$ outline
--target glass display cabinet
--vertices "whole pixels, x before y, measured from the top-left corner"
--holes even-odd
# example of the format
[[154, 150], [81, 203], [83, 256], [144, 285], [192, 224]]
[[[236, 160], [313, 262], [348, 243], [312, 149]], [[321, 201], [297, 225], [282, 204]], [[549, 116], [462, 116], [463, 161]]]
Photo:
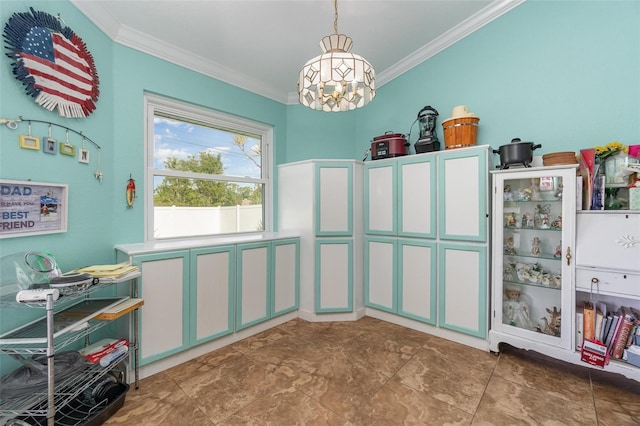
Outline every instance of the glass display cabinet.
[[492, 307], [490, 341], [490, 350], [499, 352], [499, 344], [504, 342], [523, 349], [532, 349], [545, 352], [544, 348], [570, 349], [572, 344], [573, 310], [574, 298], [573, 286], [576, 195], [576, 166], [554, 166], [492, 171], [493, 188], [492, 231], [493, 235], [492, 278]]

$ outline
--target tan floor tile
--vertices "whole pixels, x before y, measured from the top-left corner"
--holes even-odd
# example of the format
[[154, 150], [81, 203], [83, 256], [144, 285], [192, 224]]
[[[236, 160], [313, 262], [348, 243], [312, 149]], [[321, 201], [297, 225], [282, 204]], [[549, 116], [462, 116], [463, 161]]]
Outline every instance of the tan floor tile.
[[356, 416], [354, 421], [358, 424], [379, 426], [386, 425], [470, 425], [472, 415], [429, 395], [406, 386], [396, 379], [392, 379], [382, 387]]
[[494, 374], [517, 384], [547, 392], [557, 398], [568, 400], [577, 400], [587, 403], [593, 403], [590, 387], [589, 368], [570, 364], [547, 357], [534, 352], [510, 348], [501, 352]]
[[184, 392], [193, 399], [200, 409], [215, 423], [222, 421], [250, 403], [261, 397], [291, 386], [282, 379], [266, 370], [247, 358], [243, 357], [235, 361], [223, 363], [212, 369], [206, 374], [196, 376], [180, 384]]
[[470, 414], [474, 413], [490, 378], [491, 370], [478, 368], [473, 361], [462, 359], [457, 359], [453, 362], [450, 354], [421, 349], [409, 362], [399, 370], [396, 376], [405, 385], [417, 390], [428, 394], [444, 402], [459, 408]]
[[[596, 425], [595, 409], [592, 402], [566, 400], [558, 397], [557, 393], [534, 388], [514, 383], [499, 376], [494, 375], [491, 379], [483, 396], [474, 418], [474, 425], [479, 424], [505, 425], [518, 424], [541, 425]], [[589, 394], [589, 388], [585, 388], [585, 393]]]
[[593, 391], [599, 426], [606, 426], [640, 425], [640, 382], [631, 380], [619, 375], [605, 374], [597, 370], [593, 370], [591, 374], [593, 387]]
[[283, 391], [261, 397], [217, 425], [221, 426], [242, 425], [280, 426], [287, 425], [300, 425], [313, 426], [349, 425], [353, 424], [324, 407], [316, 401], [291, 387]]
[[127, 425], [148, 426], [187, 424], [191, 426], [209, 426], [213, 424], [188, 395], [165, 374], [160, 373], [140, 381], [140, 387], [137, 391], [132, 387], [126, 395], [124, 406], [113, 416], [103, 424], [107, 425]]

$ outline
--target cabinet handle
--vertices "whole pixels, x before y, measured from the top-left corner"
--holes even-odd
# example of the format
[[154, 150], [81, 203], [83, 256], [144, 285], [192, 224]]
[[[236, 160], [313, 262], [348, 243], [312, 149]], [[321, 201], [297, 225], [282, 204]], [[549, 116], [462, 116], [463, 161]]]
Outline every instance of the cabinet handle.
[[591, 279], [592, 284], [597, 284], [599, 283], [599, 279], [594, 277], [594, 278]]
[[571, 258], [572, 258], [571, 254], [570, 247], [567, 247], [567, 252], [566, 256], [567, 262], [567, 266], [570, 266]]

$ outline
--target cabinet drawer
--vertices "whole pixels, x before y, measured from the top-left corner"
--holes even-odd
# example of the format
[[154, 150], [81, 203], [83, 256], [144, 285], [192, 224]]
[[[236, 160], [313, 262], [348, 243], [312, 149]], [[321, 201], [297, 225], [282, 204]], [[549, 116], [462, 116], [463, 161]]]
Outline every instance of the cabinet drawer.
[[608, 294], [633, 298], [640, 299], [640, 274], [635, 274], [601, 271], [594, 269], [588, 269], [576, 268], [576, 286], [578, 291], [583, 291], [590, 292], [592, 288], [592, 280], [597, 278], [597, 284], [593, 284], [593, 290], [594, 294]]
[[577, 215], [576, 252], [576, 265], [585, 266], [640, 272], [640, 213], [585, 213]]

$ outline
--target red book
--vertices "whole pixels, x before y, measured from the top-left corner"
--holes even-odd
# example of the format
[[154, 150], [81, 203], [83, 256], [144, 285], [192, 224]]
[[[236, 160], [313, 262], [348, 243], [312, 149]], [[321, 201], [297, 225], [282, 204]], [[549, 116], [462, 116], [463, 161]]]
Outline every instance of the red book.
[[614, 337], [612, 341], [611, 350], [611, 356], [616, 359], [621, 359], [628, 339], [629, 334], [632, 328], [634, 323], [634, 319], [631, 315], [627, 314], [621, 314], [618, 328]]

